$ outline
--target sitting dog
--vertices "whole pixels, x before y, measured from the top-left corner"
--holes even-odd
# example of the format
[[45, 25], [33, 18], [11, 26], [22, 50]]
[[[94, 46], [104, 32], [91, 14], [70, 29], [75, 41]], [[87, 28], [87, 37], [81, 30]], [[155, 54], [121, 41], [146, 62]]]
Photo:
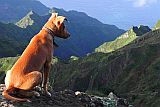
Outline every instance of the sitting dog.
[[62, 16], [58, 16], [58, 13], [52, 13], [51, 17], [49, 19], [43, 27], [41, 31], [36, 35], [32, 38], [29, 44], [24, 51], [20, 57], [13, 66], [7, 73], [5, 79], [5, 89], [2, 93], [3, 96], [7, 99], [13, 101], [30, 101], [29, 99], [25, 98], [19, 98], [12, 95], [17, 94], [21, 94], [25, 96], [31, 96], [35, 95], [39, 96], [38, 92], [33, 91], [34, 88], [42, 83], [42, 87], [44, 91], [44, 94], [51, 95], [48, 91], [47, 86], [48, 88], [48, 77], [51, 66], [51, 62], [54, 48], [54, 38], [55, 36], [66, 39], [70, 36], [70, 35], [65, 28], [64, 23], [64, 21], [66, 18]]

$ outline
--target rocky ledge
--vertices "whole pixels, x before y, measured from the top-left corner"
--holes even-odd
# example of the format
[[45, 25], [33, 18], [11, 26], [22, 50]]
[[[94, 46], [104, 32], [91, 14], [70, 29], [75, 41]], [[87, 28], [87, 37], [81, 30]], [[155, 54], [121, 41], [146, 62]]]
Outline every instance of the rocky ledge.
[[13, 103], [9, 101], [8, 101], [5, 99], [0, 95], [0, 107], [36, 107], [34, 106], [41, 107], [103, 107], [103, 102], [97, 98], [94, 98], [94, 99], [88, 95], [84, 93], [80, 92], [77, 92], [75, 95], [75, 92], [70, 90], [65, 90], [63, 91], [56, 92], [52, 91], [51, 93], [52, 95], [51, 97], [42, 95], [40, 97], [36, 97], [30, 98], [31, 102], [25, 102]]
[[127, 102], [123, 99], [117, 97], [112, 93], [109, 94], [108, 97], [104, 97], [92, 96], [85, 94], [87, 93], [79, 92], [80, 91], [75, 92], [71, 90], [66, 90], [57, 92], [53, 91], [50, 91], [52, 95], [51, 97], [42, 95], [39, 97], [34, 97], [30, 98], [31, 102], [23, 102], [13, 103], [9, 101], [8, 101], [2, 97], [1, 92], [0, 95], [0, 107], [37, 107], [35, 106], [40, 107], [127, 107], [129, 106]]

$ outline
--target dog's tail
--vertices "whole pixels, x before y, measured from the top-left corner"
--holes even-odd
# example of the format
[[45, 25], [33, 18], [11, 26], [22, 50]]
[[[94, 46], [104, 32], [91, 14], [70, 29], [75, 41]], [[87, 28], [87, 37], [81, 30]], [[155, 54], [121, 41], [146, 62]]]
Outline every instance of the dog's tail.
[[10, 100], [14, 102], [30, 102], [30, 100], [28, 99], [17, 98], [10, 95], [9, 96], [9, 92], [13, 92], [13, 88], [12, 90], [4, 90], [2, 93], [3, 97], [7, 99], [8, 100]]

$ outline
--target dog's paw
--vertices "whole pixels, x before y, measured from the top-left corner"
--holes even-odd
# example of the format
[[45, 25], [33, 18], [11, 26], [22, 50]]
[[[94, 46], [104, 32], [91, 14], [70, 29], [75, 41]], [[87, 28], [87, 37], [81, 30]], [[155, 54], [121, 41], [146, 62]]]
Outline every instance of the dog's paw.
[[46, 95], [51, 97], [51, 93], [47, 91], [46, 90], [45, 95]]
[[34, 96], [39, 97], [40, 97], [40, 94], [39, 93], [35, 91], [34, 94]]
[[39, 86], [37, 86], [33, 89], [36, 91], [41, 92], [42, 90], [43, 89]]
[[51, 96], [51, 93], [46, 90], [47, 89], [42, 88], [42, 91], [41, 91], [43, 95]]

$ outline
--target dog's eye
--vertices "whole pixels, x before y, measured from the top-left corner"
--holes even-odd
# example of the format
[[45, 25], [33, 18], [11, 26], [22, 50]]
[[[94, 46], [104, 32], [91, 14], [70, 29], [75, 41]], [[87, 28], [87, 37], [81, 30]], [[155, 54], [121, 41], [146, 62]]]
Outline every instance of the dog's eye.
[[62, 24], [62, 28], [64, 31], [65, 27], [64, 23], [62, 23]]

